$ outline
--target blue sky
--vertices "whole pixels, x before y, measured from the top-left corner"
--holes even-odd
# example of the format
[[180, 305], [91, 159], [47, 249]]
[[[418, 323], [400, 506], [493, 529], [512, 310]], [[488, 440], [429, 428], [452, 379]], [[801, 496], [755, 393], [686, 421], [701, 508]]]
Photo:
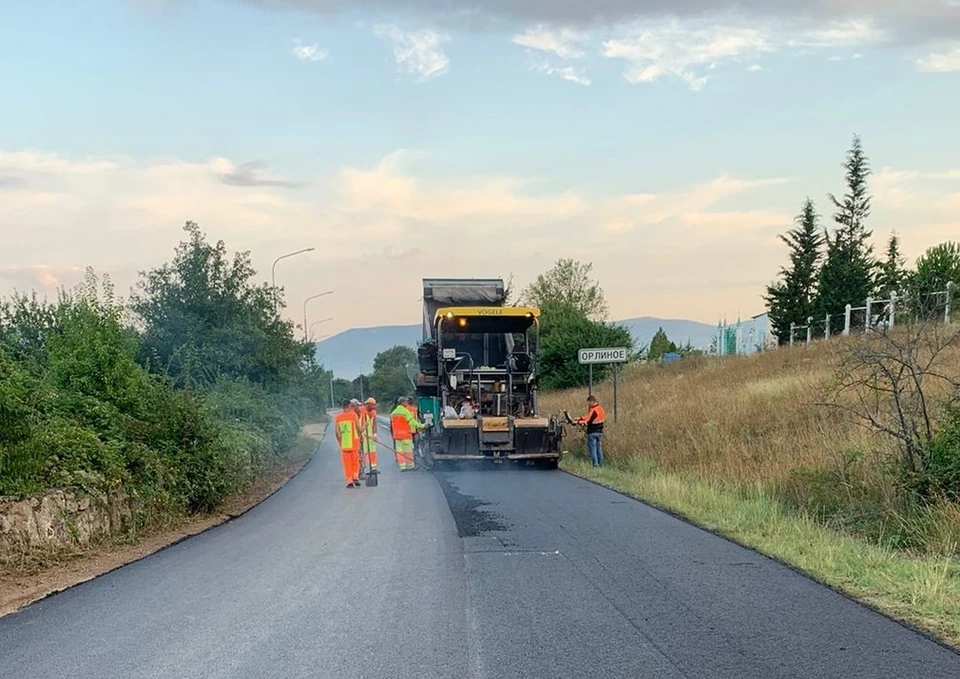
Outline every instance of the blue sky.
[[762, 285], [775, 274], [784, 254], [776, 239], [809, 194], [828, 217], [827, 191], [842, 192], [840, 162], [854, 132], [859, 133], [873, 162], [878, 249], [892, 227], [900, 232], [909, 255], [960, 231], [960, 125], [960, 6], [939, 0], [920, 0], [907, 9], [892, 0], [828, 2], [741, 3], [751, 11], [739, 16], [723, 2], [600, 0], [589, 5], [606, 14], [602, 24], [571, 0], [366, 2], [361, 13], [336, 0], [92, 0], [81, 3], [38, 0], [4, 7], [0, 24], [0, 90], [7, 105], [0, 106], [0, 226], [10, 247], [0, 250], [0, 284], [5, 288], [70, 284], [88, 264], [113, 275], [121, 287], [134, 283], [136, 271], [167, 258], [189, 218], [234, 247], [249, 249], [265, 271], [275, 255], [312, 244], [318, 251], [283, 265], [293, 315], [315, 286], [376, 289], [379, 312], [370, 318], [343, 296], [324, 302], [337, 320], [330, 329], [415, 320], [420, 276], [514, 274], [521, 283], [562, 255], [593, 261], [616, 316], [659, 315], [713, 321], [718, 315], [760, 311]]

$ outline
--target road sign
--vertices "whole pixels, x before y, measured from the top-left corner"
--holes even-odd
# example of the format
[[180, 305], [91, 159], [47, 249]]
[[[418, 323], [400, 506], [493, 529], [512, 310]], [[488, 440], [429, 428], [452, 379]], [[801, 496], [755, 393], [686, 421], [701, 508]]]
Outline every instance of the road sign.
[[617, 419], [617, 364], [628, 362], [628, 349], [624, 347], [618, 348], [597, 348], [579, 349], [578, 354], [578, 360], [580, 364], [589, 366], [589, 394], [593, 394], [593, 364], [614, 364], [613, 370], [614, 410], [614, 423]]
[[580, 349], [578, 352], [578, 362], [585, 365], [611, 363], [620, 363], [628, 361], [628, 348], [600, 348]]

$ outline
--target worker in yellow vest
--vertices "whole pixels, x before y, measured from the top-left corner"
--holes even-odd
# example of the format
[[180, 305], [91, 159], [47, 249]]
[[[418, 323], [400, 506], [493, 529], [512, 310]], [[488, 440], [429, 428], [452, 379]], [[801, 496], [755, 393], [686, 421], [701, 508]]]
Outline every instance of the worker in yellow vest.
[[359, 454], [360, 444], [360, 433], [358, 423], [358, 416], [349, 400], [342, 400], [342, 412], [336, 415], [334, 419], [335, 425], [335, 433], [341, 453], [342, 465], [347, 488], [360, 486]]
[[360, 416], [361, 444], [361, 463], [364, 468], [368, 464], [371, 472], [377, 472], [377, 410], [376, 412], [377, 402], [373, 397], [368, 397], [364, 403]]
[[413, 415], [410, 409], [410, 400], [406, 397], [400, 397], [396, 407], [391, 414], [391, 433], [393, 438], [397, 463], [401, 471], [409, 471], [415, 468], [413, 434], [424, 427]]

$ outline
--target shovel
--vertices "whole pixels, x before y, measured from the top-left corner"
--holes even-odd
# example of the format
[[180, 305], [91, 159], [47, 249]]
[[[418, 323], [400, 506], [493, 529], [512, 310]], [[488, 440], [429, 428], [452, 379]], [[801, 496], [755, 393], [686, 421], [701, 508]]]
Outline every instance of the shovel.
[[378, 484], [379, 471], [373, 470], [370, 461], [370, 455], [369, 452], [366, 456], [366, 468], [365, 483], [366, 487], [376, 487]]

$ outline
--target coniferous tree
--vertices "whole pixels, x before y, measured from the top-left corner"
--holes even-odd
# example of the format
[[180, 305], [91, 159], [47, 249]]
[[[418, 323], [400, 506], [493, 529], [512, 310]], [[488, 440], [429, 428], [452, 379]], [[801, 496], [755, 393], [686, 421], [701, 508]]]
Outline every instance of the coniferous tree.
[[876, 286], [877, 292], [886, 299], [891, 293], [899, 295], [903, 294], [903, 289], [906, 283], [908, 274], [906, 269], [905, 260], [900, 251], [898, 235], [894, 231], [889, 238], [885, 260], [880, 264]]
[[[826, 259], [820, 273], [817, 308], [817, 315], [842, 313], [846, 305], [861, 306], [874, 292], [876, 264], [870, 239], [873, 233], [866, 228], [865, 221], [870, 214], [872, 197], [868, 193], [867, 179], [871, 173], [868, 159], [864, 152], [859, 137], [855, 135], [844, 165], [847, 191], [840, 200], [831, 193], [829, 197], [836, 210], [833, 216], [836, 225], [833, 235], [827, 234], [827, 248]], [[858, 325], [862, 325], [862, 319], [855, 319]]]
[[662, 327], [660, 327], [651, 340], [647, 354], [648, 361], [659, 361], [666, 353], [674, 353], [678, 351], [676, 344], [669, 339]]
[[819, 271], [818, 267], [822, 256], [821, 250], [824, 239], [820, 233], [814, 203], [808, 198], [796, 220], [797, 226], [779, 237], [790, 249], [790, 266], [780, 268], [781, 280], [769, 286], [764, 298], [767, 303], [772, 329], [781, 344], [788, 343], [791, 323], [801, 326], [806, 324], [808, 318], [813, 315]]

